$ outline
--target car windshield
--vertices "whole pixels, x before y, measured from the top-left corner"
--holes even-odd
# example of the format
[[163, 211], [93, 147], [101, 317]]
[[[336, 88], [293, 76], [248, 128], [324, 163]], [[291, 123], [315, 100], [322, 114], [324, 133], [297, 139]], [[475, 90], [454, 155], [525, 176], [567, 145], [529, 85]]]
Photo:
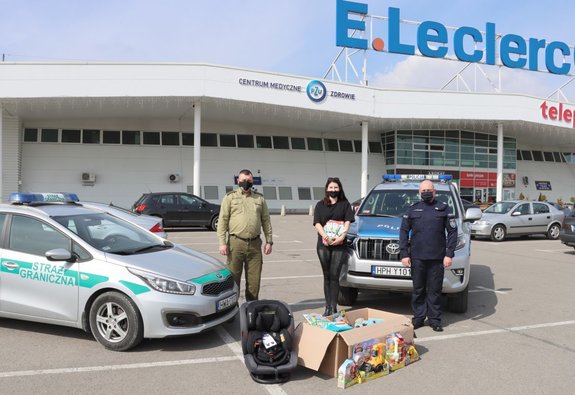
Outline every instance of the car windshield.
[[485, 208], [484, 213], [500, 214], [505, 214], [509, 212], [517, 203], [511, 202], [497, 202], [486, 209]]
[[104, 212], [98, 213], [64, 216], [57, 216], [53, 217], [56, 221], [78, 235], [81, 238], [95, 248], [103, 252], [124, 255], [129, 255], [145, 251], [150, 251], [156, 248], [160, 248], [169, 247], [164, 245], [154, 235], [129, 222]]
[[[363, 203], [358, 212], [360, 216], [389, 216], [393, 217], [402, 216], [411, 205], [420, 201], [419, 191], [414, 189], [410, 190], [401, 189], [393, 190], [391, 189], [387, 190], [374, 190], [365, 198]], [[456, 206], [452, 195], [450, 191], [436, 191], [436, 200], [447, 203], [450, 212], [458, 216]]]

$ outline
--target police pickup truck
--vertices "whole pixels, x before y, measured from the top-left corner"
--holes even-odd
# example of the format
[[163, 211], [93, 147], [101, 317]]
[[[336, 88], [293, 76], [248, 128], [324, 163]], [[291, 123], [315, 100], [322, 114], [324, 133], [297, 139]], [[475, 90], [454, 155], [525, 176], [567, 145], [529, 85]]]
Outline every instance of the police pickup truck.
[[457, 245], [452, 266], [444, 272], [443, 293], [448, 295], [448, 310], [455, 313], [463, 313], [467, 311], [468, 289], [470, 274], [470, 223], [481, 218], [481, 211], [476, 208], [464, 209], [456, 184], [451, 182], [451, 175], [385, 175], [382, 183], [374, 187], [364, 199], [356, 214], [356, 221], [351, 225], [347, 238], [349, 258], [347, 266], [341, 271], [339, 304], [350, 306], [356, 302], [359, 289], [365, 289], [404, 292], [412, 292], [412, 282], [410, 268], [402, 266], [400, 258], [399, 235], [402, 217], [409, 206], [419, 201], [419, 183], [425, 179], [433, 180], [436, 190], [436, 199], [445, 202], [457, 221], [458, 234]]

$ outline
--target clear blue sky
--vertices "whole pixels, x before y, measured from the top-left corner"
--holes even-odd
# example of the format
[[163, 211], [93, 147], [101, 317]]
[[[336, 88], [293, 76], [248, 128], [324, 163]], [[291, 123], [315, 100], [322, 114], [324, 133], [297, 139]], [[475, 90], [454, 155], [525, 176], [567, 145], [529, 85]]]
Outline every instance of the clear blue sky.
[[[58, 60], [210, 63], [314, 77], [322, 77], [340, 49], [335, 44], [335, 16], [336, 0], [225, 0], [101, 0], [97, 1], [55, 0], [0, 0], [0, 51], [7, 61], [54, 61]], [[484, 30], [486, 22], [494, 22], [498, 33], [515, 33], [525, 38], [534, 37], [562, 41], [570, 45], [575, 44], [575, 25], [570, 17], [574, 3], [563, 0], [546, 3], [538, 1], [485, 1], [442, 0], [438, 1], [406, 0], [385, 1], [365, 0], [371, 15], [387, 16], [387, 6], [400, 7], [402, 18], [417, 21], [434, 20], [453, 27], [465, 25]], [[388, 87], [437, 89], [453, 75], [453, 71], [462, 67], [462, 63], [439, 61], [371, 52], [368, 64], [369, 84]], [[568, 77], [552, 78], [528, 72], [514, 72], [506, 70], [504, 74], [504, 90], [545, 96], [560, 85], [568, 81]]]

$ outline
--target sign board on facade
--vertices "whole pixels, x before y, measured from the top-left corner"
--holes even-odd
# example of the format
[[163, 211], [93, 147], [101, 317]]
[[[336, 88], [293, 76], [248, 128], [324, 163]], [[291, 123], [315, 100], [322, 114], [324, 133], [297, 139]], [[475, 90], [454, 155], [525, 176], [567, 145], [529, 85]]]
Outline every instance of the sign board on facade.
[[550, 181], [535, 181], [536, 190], [552, 190], [551, 186]]

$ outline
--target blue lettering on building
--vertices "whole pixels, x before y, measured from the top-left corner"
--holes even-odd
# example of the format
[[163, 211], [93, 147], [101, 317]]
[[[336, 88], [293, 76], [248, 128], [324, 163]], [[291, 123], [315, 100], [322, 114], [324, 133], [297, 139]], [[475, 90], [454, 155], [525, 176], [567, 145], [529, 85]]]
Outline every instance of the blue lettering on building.
[[[485, 34], [475, 27], [463, 26], [456, 29], [450, 42], [448, 30], [442, 23], [433, 21], [424, 21], [418, 26], [416, 43], [401, 42], [400, 22], [400, 8], [388, 7], [388, 33], [387, 52], [408, 55], [415, 55], [417, 49], [423, 56], [437, 58], [444, 58], [448, 53], [450, 45], [457, 59], [466, 62], [483, 62], [489, 65], [495, 65], [497, 60], [496, 53], [499, 52], [500, 63], [509, 68], [527, 69], [533, 71], [540, 71], [538, 58], [540, 54], [544, 55], [546, 70], [551, 73], [562, 75], [569, 74], [572, 67], [573, 57], [570, 47], [566, 43], [558, 41], [547, 42], [543, 39], [531, 38], [527, 40], [516, 34], [505, 34], [498, 40], [494, 23], [486, 22], [485, 27]], [[366, 31], [365, 18], [368, 14], [368, 5], [363, 3], [341, 0], [337, 0], [336, 11], [336, 45], [342, 47], [365, 49], [369, 48], [368, 39], [351, 36], [353, 31], [361, 33]], [[466, 50], [465, 43], [470, 41], [472, 44], [483, 43], [483, 49]], [[374, 37], [374, 41], [380, 38]]]

